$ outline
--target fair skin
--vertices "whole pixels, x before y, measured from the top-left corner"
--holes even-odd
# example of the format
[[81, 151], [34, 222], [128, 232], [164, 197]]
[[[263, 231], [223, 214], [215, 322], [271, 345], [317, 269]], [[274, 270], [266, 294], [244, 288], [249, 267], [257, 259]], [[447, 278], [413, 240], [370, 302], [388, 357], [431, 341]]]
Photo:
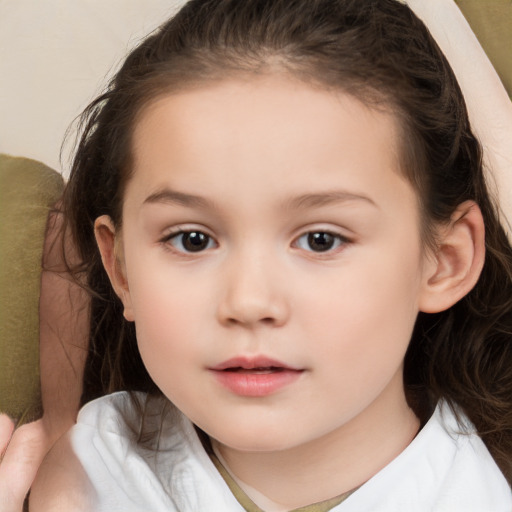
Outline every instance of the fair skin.
[[[69, 233], [63, 234], [63, 213], [52, 212], [48, 220], [44, 249], [43, 271], [41, 277], [41, 288], [39, 304], [40, 324], [40, 347], [41, 394], [44, 411], [43, 419], [51, 441], [55, 441], [75, 423], [80, 403], [84, 367], [88, 351], [90, 314], [89, 309], [90, 302], [88, 292], [73, 280], [64, 261], [64, 256], [68, 265], [74, 266], [80, 260]], [[62, 236], [66, 236], [62, 247]]]
[[[71, 280], [63, 263], [61, 239], [62, 215], [52, 212], [49, 216], [43, 251], [43, 266], [39, 304], [40, 324], [40, 353], [41, 395], [44, 414], [40, 420], [14, 428], [14, 423], [7, 415], [0, 415], [0, 453], [2, 457], [0, 467], [0, 511], [5, 512], [21, 512], [24, 499], [30, 488], [41, 462], [52, 446], [75, 422], [82, 390], [82, 376], [87, 352], [89, 325], [89, 300], [86, 292]], [[68, 241], [65, 245], [69, 264], [77, 261], [77, 255]]]
[[13, 421], [3, 413], [0, 417], [0, 452], [1, 456], [0, 471], [0, 510], [7, 512], [21, 512], [25, 497], [36, 474], [39, 466], [51, 444], [44, 424], [42, 420], [22, 426], [15, 431]]
[[[149, 373], [168, 398], [210, 436], [214, 448], [255, 501], [269, 511], [287, 510], [334, 497], [364, 483], [394, 458], [411, 442], [420, 425], [407, 403], [402, 382], [403, 360], [418, 311], [437, 312], [450, 306], [474, 286], [483, 262], [483, 226], [478, 208], [470, 203], [462, 205], [452, 223], [441, 230], [442, 241], [436, 253], [426, 251], [420, 237], [417, 194], [399, 172], [397, 127], [394, 117], [371, 110], [350, 96], [317, 89], [286, 76], [272, 75], [254, 81], [230, 80], [162, 97], [143, 110], [133, 136], [134, 172], [125, 190], [122, 230], [116, 231], [109, 217], [98, 218], [95, 228], [105, 267], [125, 307], [126, 320], [135, 321], [140, 352]], [[57, 490], [60, 476], [46, 465], [41, 480]], [[44, 501], [42, 484], [33, 493]]]

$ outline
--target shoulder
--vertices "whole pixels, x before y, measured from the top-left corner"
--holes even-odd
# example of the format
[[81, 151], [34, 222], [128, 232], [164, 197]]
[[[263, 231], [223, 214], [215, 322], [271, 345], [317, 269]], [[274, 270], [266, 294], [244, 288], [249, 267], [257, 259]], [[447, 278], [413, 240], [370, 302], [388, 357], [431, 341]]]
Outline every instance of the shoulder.
[[444, 478], [439, 483], [439, 502], [455, 503], [448, 497], [452, 496], [458, 499], [460, 503], [466, 503], [469, 510], [480, 510], [507, 511], [512, 510], [512, 491], [510, 487], [484, 443], [477, 433], [476, 429], [460, 410], [456, 411], [457, 417], [449, 406], [442, 402], [438, 407], [432, 420], [436, 428], [430, 444], [431, 448], [437, 451], [436, 440], [442, 441], [447, 446], [451, 446], [452, 456], [448, 459], [437, 456], [439, 466], [444, 472]]
[[90, 512], [93, 508], [94, 492], [88, 478], [79, 461], [74, 454], [70, 442], [70, 437], [67, 433], [59, 440], [49, 452], [40, 468], [30, 494], [30, 512], [37, 512]]
[[69, 432], [65, 441], [57, 446], [45, 464], [34, 491], [33, 499], [42, 503], [30, 511], [111, 512], [115, 511], [132, 512], [162, 512], [202, 510], [240, 510], [239, 505], [206, 453], [191, 422], [166, 400], [141, 394], [116, 393], [88, 403], [80, 412], [77, 423]]
[[138, 418], [135, 404], [127, 393], [118, 393], [95, 400], [83, 407], [78, 416], [77, 423], [55, 444], [46, 457], [39, 471], [31, 490], [30, 499], [30, 512], [62, 511], [87, 512], [103, 510], [99, 497], [110, 496], [109, 488], [117, 478], [122, 478], [122, 462], [130, 446], [132, 436], [129, 426]]
[[441, 401], [429, 422], [418, 437], [418, 445], [411, 444], [410, 463], [418, 463], [417, 479], [426, 478], [431, 484], [431, 501], [439, 510], [469, 511], [492, 510], [496, 512], [512, 510], [512, 490], [473, 425], [459, 408], [452, 409], [447, 403]]
[[[82, 512], [111, 512], [119, 509], [124, 512], [167, 511], [177, 510], [173, 507], [172, 485], [167, 485], [176, 465], [176, 458], [180, 460], [184, 451], [183, 432], [175, 426], [162, 430], [165, 425], [167, 401], [140, 393], [131, 394], [120, 392], [100, 398], [89, 403], [81, 409], [76, 423], [59, 443], [53, 448], [45, 461], [35, 484], [31, 498], [31, 512], [63, 511]], [[177, 449], [160, 450], [170, 444]]]
[[512, 493], [510, 488], [484, 444], [475, 432], [470, 422], [460, 413], [460, 424], [451, 409], [444, 403], [440, 403], [432, 417], [408, 447], [395, 459], [372, 478], [345, 501], [343, 510], [347, 512], [359, 512], [373, 510], [400, 512], [409, 512], [413, 510], [431, 510], [451, 512], [510, 512], [512, 508]]

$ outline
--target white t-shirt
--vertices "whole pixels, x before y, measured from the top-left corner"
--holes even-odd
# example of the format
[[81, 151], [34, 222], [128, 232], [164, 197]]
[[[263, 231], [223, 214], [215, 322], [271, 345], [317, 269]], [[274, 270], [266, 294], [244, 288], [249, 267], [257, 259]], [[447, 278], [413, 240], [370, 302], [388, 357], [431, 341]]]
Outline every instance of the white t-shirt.
[[[152, 403], [147, 411], [152, 427], [157, 430], [162, 426], [157, 452], [154, 448], [145, 448], [136, 442], [139, 417], [127, 393], [121, 392], [101, 398], [86, 405], [80, 412], [77, 423], [68, 434], [71, 447], [90, 482], [90, 510], [96, 512], [242, 512], [243, 508], [237, 501], [205, 451], [191, 422], [171, 406], [167, 406], [168, 413], [162, 415], [163, 399]], [[409, 446], [395, 459], [356, 491], [345, 501], [331, 510], [335, 512], [512, 512], [512, 492], [481, 439], [470, 431], [462, 435], [452, 412], [446, 405], [440, 405], [428, 422]]]

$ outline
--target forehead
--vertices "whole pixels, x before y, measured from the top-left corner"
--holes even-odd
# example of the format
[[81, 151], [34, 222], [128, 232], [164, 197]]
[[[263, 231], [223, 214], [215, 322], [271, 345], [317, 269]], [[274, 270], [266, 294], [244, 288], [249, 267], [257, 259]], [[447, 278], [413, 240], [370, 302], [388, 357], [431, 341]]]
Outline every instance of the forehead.
[[300, 194], [305, 187], [331, 187], [341, 178], [346, 185], [358, 189], [387, 180], [386, 173], [393, 173], [395, 179], [400, 176], [398, 123], [394, 116], [368, 107], [353, 97], [341, 92], [314, 87], [289, 77], [278, 75], [249, 80], [233, 79], [161, 96], [144, 108], [139, 117], [133, 135], [133, 164], [132, 192], [148, 195], [169, 183], [178, 188], [196, 188], [213, 193], [217, 190], [232, 191], [238, 186], [261, 191], [260, 182], [265, 181], [268, 193], [278, 191]]

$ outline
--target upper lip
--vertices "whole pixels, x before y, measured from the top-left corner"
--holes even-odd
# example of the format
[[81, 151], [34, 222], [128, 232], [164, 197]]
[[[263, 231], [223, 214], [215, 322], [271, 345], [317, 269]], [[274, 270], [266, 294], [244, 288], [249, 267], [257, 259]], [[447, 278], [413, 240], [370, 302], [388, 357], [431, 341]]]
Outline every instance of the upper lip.
[[278, 360], [263, 356], [248, 357], [246, 356], [237, 356], [229, 359], [217, 365], [210, 368], [212, 370], [220, 371], [233, 368], [240, 368], [250, 370], [260, 368], [276, 368], [297, 371], [301, 371], [302, 369], [284, 363]]

